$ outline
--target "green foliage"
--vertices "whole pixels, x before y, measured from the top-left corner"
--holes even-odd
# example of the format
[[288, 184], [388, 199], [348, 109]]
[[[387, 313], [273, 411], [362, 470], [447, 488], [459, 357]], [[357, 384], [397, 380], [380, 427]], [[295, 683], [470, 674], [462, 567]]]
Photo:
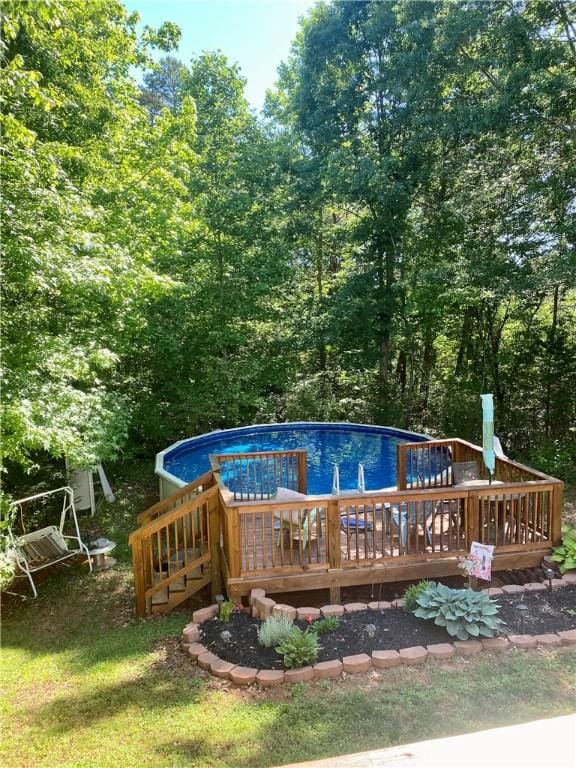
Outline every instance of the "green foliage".
[[576, 569], [576, 526], [569, 526], [563, 533], [561, 545], [553, 549], [552, 560], [559, 564], [560, 572], [564, 573], [569, 570]]
[[291, 633], [294, 627], [293, 620], [283, 614], [269, 616], [258, 628], [258, 642], [265, 647], [273, 647], [285, 641]]
[[319, 635], [337, 630], [340, 623], [340, 620], [338, 616], [330, 616], [315, 620], [309, 629]]
[[568, 436], [563, 439], [549, 440], [541, 442], [528, 452], [526, 460], [532, 466], [547, 474], [557, 477], [576, 486], [576, 430], [571, 430]]
[[286, 639], [275, 649], [283, 658], [284, 666], [289, 669], [313, 664], [316, 662], [320, 649], [317, 633], [309, 629], [302, 631], [299, 627], [294, 627]]
[[402, 597], [405, 603], [404, 609], [409, 612], [413, 612], [417, 609], [418, 605], [417, 599], [430, 587], [435, 583], [427, 580], [422, 580], [417, 583], [413, 584], [406, 588]]
[[461, 640], [482, 637], [492, 637], [497, 634], [500, 628], [500, 621], [496, 616], [498, 612], [498, 607], [486, 594], [468, 589], [464, 590], [451, 589], [441, 584], [431, 583], [427, 588], [416, 600], [419, 607], [414, 611], [415, 616], [425, 619], [434, 619], [435, 624], [445, 628], [449, 634]]
[[[171, 56], [154, 62], [151, 47], [169, 52], [178, 43], [179, 31], [171, 22], [138, 33], [138, 18], [115, 0], [48, 2], [7, 1], [3, 4], [1, 58], [3, 305], [2, 457], [8, 468], [17, 464], [29, 472], [64, 455], [77, 467], [160, 446], [174, 439], [220, 427], [288, 419], [346, 420], [394, 424], [438, 434], [480, 437], [479, 392], [494, 391], [499, 433], [510, 455], [527, 454], [541, 469], [574, 480], [574, 445], [576, 349], [572, 128], [576, 95], [572, 9], [568, 3], [341, 2], [320, 4], [308, 13], [261, 120], [250, 111], [240, 70], [219, 52], [204, 52], [186, 66]], [[138, 68], [146, 70], [140, 88], [131, 75]]]
[[223, 622], [229, 621], [231, 617], [234, 610], [234, 605], [232, 601], [228, 600], [223, 602], [219, 604], [218, 611], [218, 619]]

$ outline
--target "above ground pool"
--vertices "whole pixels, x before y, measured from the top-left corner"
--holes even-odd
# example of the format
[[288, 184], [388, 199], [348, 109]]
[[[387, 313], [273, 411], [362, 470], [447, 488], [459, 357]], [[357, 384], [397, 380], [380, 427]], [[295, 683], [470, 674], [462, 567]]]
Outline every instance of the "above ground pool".
[[366, 490], [379, 490], [396, 484], [396, 445], [403, 442], [421, 442], [427, 440], [427, 436], [392, 428], [348, 423], [296, 422], [292, 423], [251, 426], [213, 432], [178, 442], [158, 454], [156, 458], [156, 471], [161, 481], [161, 497], [192, 481], [210, 469], [209, 454], [231, 454], [302, 449], [307, 450], [307, 492], [312, 495], [332, 493], [333, 466], [338, 464], [341, 492], [357, 488], [358, 464], [363, 464]]

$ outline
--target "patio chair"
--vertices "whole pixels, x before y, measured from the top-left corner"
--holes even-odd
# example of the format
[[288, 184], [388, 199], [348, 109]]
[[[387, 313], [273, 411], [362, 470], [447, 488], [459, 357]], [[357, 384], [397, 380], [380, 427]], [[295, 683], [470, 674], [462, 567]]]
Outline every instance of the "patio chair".
[[407, 503], [396, 504], [398, 505], [385, 505], [392, 510], [392, 519], [395, 526], [400, 528], [400, 534], [401, 548], [407, 549], [408, 526], [421, 524], [424, 529], [427, 545], [430, 545], [432, 540], [429, 521], [433, 514], [435, 506], [435, 502], [424, 502], [425, 515], [419, 517], [417, 504]]
[[281, 538], [286, 532], [290, 536], [292, 544], [301, 542], [304, 550], [311, 541], [316, 541], [320, 533], [321, 519], [316, 508], [312, 508], [301, 511], [300, 513], [296, 510], [285, 511], [279, 516], [275, 518], [274, 528], [277, 532], [276, 546], [281, 546]]
[[[276, 545], [280, 546], [282, 534], [288, 532], [293, 542], [302, 542], [303, 548], [307, 547], [310, 541], [317, 539], [321, 522], [317, 507], [303, 510], [281, 510], [274, 512], [274, 529], [278, 532]], [[278, 487], [271, 500], [282, 501], [305, 501], [307, 496], [291, 489]]]
[[[74, 503], [73, 492], [70, 487], [64, 487], [18, 500], [12, 503], [12, 508], [21, 510], [23, 505], [46, 498], [58, 493], [63, 493], [63, 502], [59, 526], [52, 525], [23, 535], [16, 535], [12, 527], [8, 531], [10, 542], [9, 552], [17, 566], [29, 580], [35, 599], [37, 596], [37, 591], [32, 574], [38, 571], [56, 564], [79, 554], [86, 554], [90, 571], [92, 571], [92, 561], [88, 548], [81, 539]], [[64, 535], [64, 528], [69, 515], [73, 521], [76, 535]], [[75, 542], [74, 546], [69, 546], [69, 542]]]
[[[346, 555], [348, 555], [350, 547], [350, 541], [356, 541], [356, 537], [364, 537], [365, 548], [374, 551], [374, 527], [372, 521], [357, 512], [347, 514], [342, 514], [340, 518], [340, 523], [341, 531], [346, 534], [346, 538], [347, 546]], [[371, 539], [371, 545], [369, 542]]]

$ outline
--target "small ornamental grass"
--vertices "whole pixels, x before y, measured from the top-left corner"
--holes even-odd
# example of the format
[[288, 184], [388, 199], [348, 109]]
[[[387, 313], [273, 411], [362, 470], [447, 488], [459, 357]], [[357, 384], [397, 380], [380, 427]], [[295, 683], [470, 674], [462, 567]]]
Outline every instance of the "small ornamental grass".
[[406, 589], [403, 595], [404, 605], [404, 609], [409, 612], [414, 612], [418, 607], [417, 599], [433, 582], [426, 580], [422, 580], [417, 583], [412, 584]]
[[294, 627], [293, 620], [283, 614], [278, 614], [267, 618], [258, 629], [258, 642], [265, 647], [273, 647], [282, 642], [290, 635]]
[[313, 622], [311, 626], [311, 631], [316, 633], [318, 635], [334, 631], [339, 627], [340, 621], [337, 616], [328, 616]]
[[463, 640], [480, 637], [494, 637], [499, 631], [502, 623], [496, 616], [499, 606], [491, 601], [488, 595], [468, 589], [464, 590], [452, 589], [440, 584], [432, 583], [417, 599], [418, 607], [414, 612], [415, 616], [425, 619], [434, 619], [435, 624], [445, 628], [449, 634]]
[[283, 658], [284, 666], [289, 669], [314, 664], [317, 660], [320, 649], [316, 632], [309, 630], [302, 631], [299, 627], [293, 627], [292, 631], [286, 639], [275, 649]]

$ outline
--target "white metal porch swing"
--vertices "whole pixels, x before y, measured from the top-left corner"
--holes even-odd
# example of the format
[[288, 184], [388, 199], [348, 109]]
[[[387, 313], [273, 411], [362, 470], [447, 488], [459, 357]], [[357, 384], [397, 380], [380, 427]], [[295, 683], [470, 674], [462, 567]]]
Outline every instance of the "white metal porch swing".
[[[23, 506], [62, 493], [62, 506], [59, 526], [53, 525], [21, 535], [15, 534], [13, 527], [9, 528], [10, 551], [16, 565], [29, 580], [35, 599], [38, 593], [33, 578], [33, 573], [80, 554], [86, 555], [90, 571], [92, 571], [92, 560], [87, 545], [82, 541], [74, 501], [74, 493], [70, 486], [63, 487], [17, 500], [11, 503], [10, 507], [22, 515]], [[66, 534], [64, 530], [69, 517], [73, 523], [75, 534]]]

